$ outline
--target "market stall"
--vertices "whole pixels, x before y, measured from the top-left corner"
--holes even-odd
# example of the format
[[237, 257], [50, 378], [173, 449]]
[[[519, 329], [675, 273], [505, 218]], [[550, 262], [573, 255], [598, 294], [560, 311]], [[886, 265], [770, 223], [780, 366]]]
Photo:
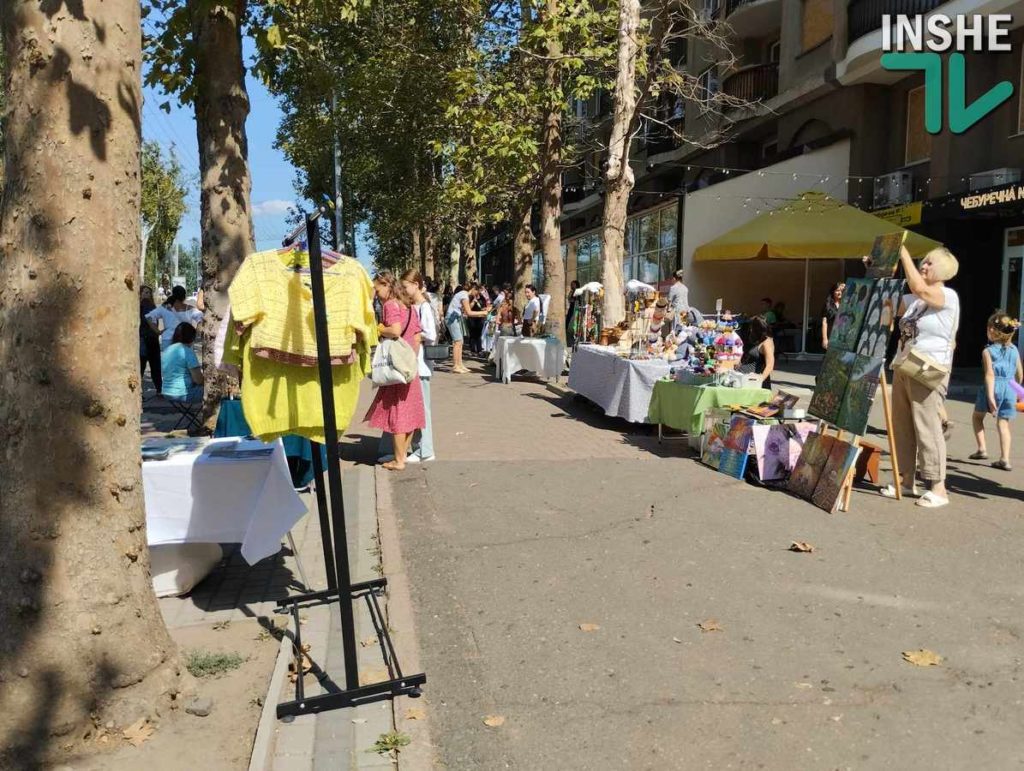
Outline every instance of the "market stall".
[[490, 358], [496, 365], [495, 379], [508, 384], [514, 374], [521, 371], [528, 371], [541, 377], [558, 379], [564, 369], [566, 349], [564, 344], [555, 337], [529, 338], [501, 336], [495, 339]]
[[580, 345], [573, 356], [568, 382], [569, 387], [601, 407], [607, 416], [623, 418], [631, 422], [642, 423], [647, 421], [652, 391], [656, 382], [670, 373], [671, 365], [661, 358], [641, 359], [630, 359], [620, 356], [614, 347], [591, 345]]
[[[143, 480], [148, 544], [153, 547], [205, 544], [240, 543], [242, 556], [250, 565], [279, 552], [282, 540], [307, 511], [292, 485], [284, 450], [280, 441], [266, 444], [257, 440], [216, 439], [208, 442], [200, 440], [149, 440], [144, 446]], [[195, 551], [182, 549], [159, 551], [162, 569], [154, 569], [154, 580], [158, 581], [161, 573], [189, 567], [192, 585], [202, 578], [192, 566], [190, 560]], [[206, 568], [211, 570], [219, 556]]]
[[689, 384], [668, 380], [657, 382], [654, 386], [649, 409], [648, 422], [658, 424], [660, 440], [663, 426], [685, 432], [690, 440], [690, 446], [695, 449], [699, 448], [699, 440], [704, 428], [704, 417], [707, 410], [729, 406], [754, 406], [771, 399], [771, 391], [760, 387], [726, 387], [709, 384]]

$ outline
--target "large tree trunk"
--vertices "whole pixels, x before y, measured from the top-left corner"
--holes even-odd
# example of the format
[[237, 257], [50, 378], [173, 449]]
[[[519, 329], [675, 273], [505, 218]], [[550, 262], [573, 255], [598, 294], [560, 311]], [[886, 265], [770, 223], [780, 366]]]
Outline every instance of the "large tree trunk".
[[430, 226], [424, 228], [423, 250], [424, 250], [423, 272], [420, 274], [424, 277], [433, 277], [435, 270], [435, 263], [436, 241], [434, 229]]
[[205, 378], [204, 419], [209, 426], [227, 389], [227, 380], [216, 368], [213, 339], [229, 305], [228, 287], [242, 261], [254, 248], [250, 195], [251, 185], [245, 124], [249, 111], [249, 100], [245, 86], [240, 22], [245, 10], [245, 0], [212, 5], [204, 0], [189, 0], [196, 54], [195, 79], [195, 108], [201, 179], [201, 226], [204, 299], [205, 303], [203, 365]]
[[[544, 255], [545, 275], [545, 293], [552, 295], [547, 318], [547, 331], [565, 343], [566, 337], [564, 325], [565, 309], [565, 280], [564, 269], [561, 263], [561, 235], [560, 226], [562, 189], [561, 170], [562, 138], [562, 113], [564, 106], [561, 99], [554, 100], [552, 96], [561, 92], [560, 72], [562, 51], [559, 35], [548, 34], [546, 43], [545, 90], [552, 100], [547, 106], [543, 127], [541, 167], [542, 172], [541, 191], [541, 247]], [[546, 0], [545, 12], [549, 20], [558, 15], [558, 0]]]
[[477, 236], [475, 227], [471, 225], [465, 228], [464, 235], [464, 240], [462, 248], [463, 265], [462, 272], [465, 281], [477, 280]]
[[532, 223], [532, 205], [527, 203], [522, 211], [514, 217], [515, 225], [513, 245], [514, 299], [517, 308], [523, 309], [526, 303], [525, 292], [525, 285], [532, 283], [532, 265], [534, 250], [534, 240], [531, 227]]
[[0, 717], [0, 768], [33, 768], [47, 766], [54, 734], [74, 744], [87, 727], [113, 719], [120, 728], [162, 706], [162, 696], [177, 688], [177, 658], [158, 609], [151, 583], [143, 507], [139, 449], [140, 403], [138, 296], [140, 245], [140, 8], [133, 0], [86, 0], [66, 6], [29, 0], [4, 0], [0, 10], [7, 65], [8, 113], [5, 162], [8, 173], [0, 213]]
[[624, 253], [624, 238], [629, 196], [634, 184], [634, 175], [629, 162], [632, 126], [637, 113], [636, 67], [639, 48], [637, 35], [640, 18], [640, 0], [621, 0], [619, 13], [617, 74], [613, 97], [614, 101], [613, 121], [609, 147], [602, 231], [603, 282], [605, 291], [604, 317], [607, 327], [617, 324], [625, 318], [623, 277], [621, 266]]
[[410, 267], [419, 271], [422, 275], [425, 271], [424, 259], [422, 250], [421, 237], [421, 229], [418, 225], [413, 227], [411, 232], [412, 248], [412, 258]]

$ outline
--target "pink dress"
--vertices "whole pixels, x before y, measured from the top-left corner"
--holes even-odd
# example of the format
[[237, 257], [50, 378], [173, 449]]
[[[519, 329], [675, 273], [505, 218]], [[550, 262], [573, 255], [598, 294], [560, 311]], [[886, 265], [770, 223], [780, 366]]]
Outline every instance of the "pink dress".
[[[373, 427], [392, 434], [408, 433], [425, 427], [426, 421], [421, 385], [418, 376], [408, 385], [379, 386], [364, 420]], [[389, 326], [398, 323], [405, 331], [402, 338], [418, 351], [419, 344], [415, 337], [421, 332], [418, 316], [414, 309], [406, 307], [394, 300], [388, 300], [383, 307], [383, 324]]]

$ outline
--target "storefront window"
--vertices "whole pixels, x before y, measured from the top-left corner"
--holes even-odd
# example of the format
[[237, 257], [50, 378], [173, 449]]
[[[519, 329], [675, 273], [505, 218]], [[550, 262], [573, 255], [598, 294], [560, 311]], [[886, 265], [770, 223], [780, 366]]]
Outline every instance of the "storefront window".
[[[622, 261], [622, 273], [624, 282], [635, 279], [654, 284], [669, 278], [676, 268], [676, 246], [678, 238], [677, 217], [677, 203], [667, 207], [633, 217], [626, 222], [624, 250], [625, 255]], [[602, 281], [601, 247], [600, 234], [594, 233], [579, 238], [575, 241], [576, 253], [576, 278], [582, 284], [592, 281]], [[563, 255], [567, 248], [567, 243], [563, 248]]]
[[544, 267], [543, 252], [538, 251], [533, 254], [532, 269], [532, 273], [531, 282], [538, 292], [542, 292], [544, 288]]

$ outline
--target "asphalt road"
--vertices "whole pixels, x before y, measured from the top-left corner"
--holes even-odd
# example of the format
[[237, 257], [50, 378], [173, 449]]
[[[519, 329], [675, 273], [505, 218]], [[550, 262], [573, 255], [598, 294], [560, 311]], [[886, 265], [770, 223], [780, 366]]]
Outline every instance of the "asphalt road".
[[[393, 476], [393, 495], [421, 650], [433, 744], [448, 769], [729, 769], [998, 769], [1024, 766], [1024, 695], [1021, 688], [1024, 513], [1021, 477], [962, 460], [971, 450], [967, 404], [951, 405], [958, 431], [951, 449], [952, 507], [932, 512], [858, 491], [850, 513], [830, 516], [802, 501], [727, 478], [668, 448], [653, 448], [643, 432], [595, 421], [568, 399], [548, 398], [539, 384], [488, 385], [447, 377], [434, 392], [441, 461]], [[592, 438], [588, 454], [544, 442], [544, 430], [558, 416]], [[495, 443], [464, 452], [458, 444], [484, 433], [476, 414], [521, 427]], [[903, 661], [902, 652], [925, 648], [943, 656], [939, 666], [919, 667]], [[815, 545], [810, 555], [787, 550], [794, 539]], [[483, 725], [489, 714], [505, 717], [500, 728]]]

